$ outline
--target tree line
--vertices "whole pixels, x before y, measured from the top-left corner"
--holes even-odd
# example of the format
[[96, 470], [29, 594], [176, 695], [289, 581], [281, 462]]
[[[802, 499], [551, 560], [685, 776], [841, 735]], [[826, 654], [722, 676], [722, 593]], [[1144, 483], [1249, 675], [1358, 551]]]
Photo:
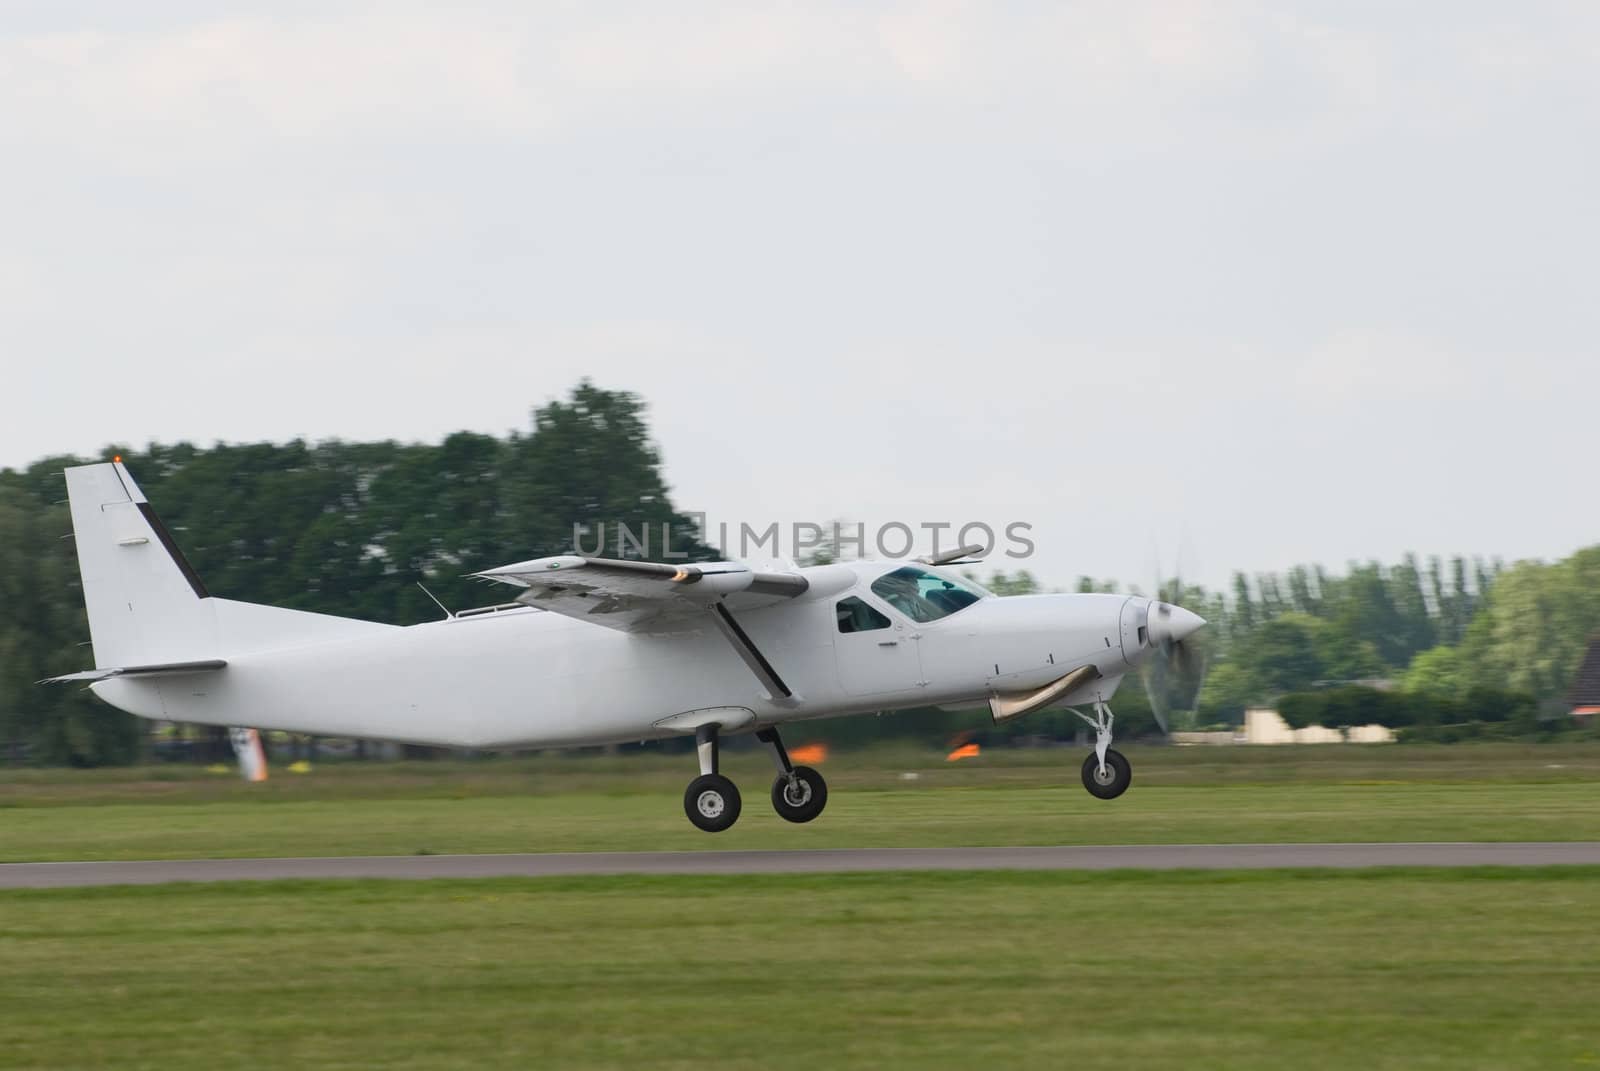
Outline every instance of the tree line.
[[[213, 594], [234, 599], [404, 624], [436, 618], [440, 611], [418, 582], [454, 609], [498, 598], [463, 575], [513, 559], [570, 551], [576, 527], [601, 519], [668, 535], [672, 549], [698, 559], [713, 556], [671, 501], [640, 398], [584, 382], [564, 398], [533, 410], [530, 428], [501, 437], [461, 431], [436, 444], [377, 442], [108, 446], [101, 457], [120, 452]], [[1353, 563], [1340, 575], [1309, 565], [1280, 574], [1236, 575], [1225, 593], [1173, 580], [1152, 593], [1194, 609], [1210, 621], [1183, 667], [1157, 666], [1117, 694], [1118, 721], [1128, 730], [1151, 726], [1157, 713], [1178, 724], [1236, 723], [1249, 705], [1376, 680], [1396, 681], [1418, 725], [1418, 702], [1443, 711], [1479, 710], [1497, 692], [1511, 724], [1557, 704], [1600, 617], [1600, 546], [1555, 563], [1405, 558], [1397, 564]], [[20, 470], [0, 469], [0, 757], [12, 762], [93, 765], [140, 759], [145, 738], [140, 721], [99, 703], [82, 688], [38, 685], [40, 679], [89, 667], [88, 635], [61, 470], [92, 459], [51, 456]], [[823, 735], [852, 740], [976, 724], [969, 716], [912, 714], [823, 725]], [[1005, 732], [1068, 735], [1077, 728], [1070, 712], [1050, 711], [1025, 719]], [[1024, 572], [991, 574], [984, 582], [999, 595], [1040, 591], [1039, 580]], [[1117, 591], [1116, 583], [1084, 577], [1077, 591]], [[1316, 706], [1295, 700], [1285, 706], [1294, 719]]]
[[[1149, 593], [1200, 612], [1210, 623], [1193, 641], [1199, 652], [1181, 672], [1158, 663], [1145, 672], [1139, 690], [1125, 686], [1118, 694], [1118, 715], [1158, 710], [1179, 726], [1238, 725], [1247, 706], [1277, 706], [1291, 725], [1322, 724], [1332, 727], [1372, 723], [1412, 728], [1411, 739], [1477, 735], [1459, 726], [1501, 726], [1487, 735], [1528, 731], [1557, 715], [1591, 637], [1600, 632], [1600, 545], [1555, 562], [1523, 561], [1508, 566], [1497, 560], [1405, 556], [1399, 563], [1351, 562], [1341, 575], [1307, 564], [1280, 574], [1235, 574], [1226, 593], [1174, 580]], [[987, 583], [1000, 594], [1019, 594], [1041, 589], [1035, 578], [1025, 572], [994, 575]], [[1083, 576], [1076, 586], [1079, 591], [1120, 591], [1116, 583]]]
[[572, 547], [574, 525], [598, 517], [668, 536], [673, 551], [704, 559], [692, 521], [673, 509], [639, 398], [583, 383], [562, 399], [534, 410], [530, 430], [499, 437], [462, 431], [437, 444], [292, 441], [284, 444], [107, 446], [99, 458], [50, 457], [0, 476], [0, 754], [13, 762], [90, 765], [131, 761], [140, 756], [142, 724], [100, 702], [80, 687], [36, 685], [43, 678], [89, 667], [88, 632], [61, 473], [65, 467], [120, 455], [214, 596], [387, 622], [413, 625], [441, 614], [419, 581], [454, 610], [504, 598], [463, 575], [523, 558], [566, 552]]

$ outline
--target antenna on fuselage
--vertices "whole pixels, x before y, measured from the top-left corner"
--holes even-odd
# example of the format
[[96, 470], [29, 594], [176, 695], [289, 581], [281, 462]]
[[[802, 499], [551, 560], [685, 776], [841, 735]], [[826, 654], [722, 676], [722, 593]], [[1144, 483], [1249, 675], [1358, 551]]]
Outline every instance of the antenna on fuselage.
[[984, 544], [969, 544], [957, 549], [941, 553], [933, 553], [916, 558], [915, 562], [935, 566], [969, 564], [976, 564], [982, 561], [982, 555], [988, 550]]
[[456, 616], [428, 589], [418, 580], [417, 585], [441, 610], [445, 614], [447, 619], [452, 619]]

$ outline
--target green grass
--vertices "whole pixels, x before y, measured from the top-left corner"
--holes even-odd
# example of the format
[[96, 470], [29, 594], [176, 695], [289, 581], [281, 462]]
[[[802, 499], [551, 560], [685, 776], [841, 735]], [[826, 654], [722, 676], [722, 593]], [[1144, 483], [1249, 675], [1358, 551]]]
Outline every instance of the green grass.
[[[311, 775], [296, 775], [277, 762], [267, 785], [241, 786], [232, 774], [187, 764], [81, 770], [0, 767], [0, 807], [109, 802], [198, 802], [233, 798], [344, 799], [430, 795], [504, 795], [680, 791], [695, 769], [692, 753], [641, 753], [607, 756], [588, 750], [472, 761], [342, 762], [319, 764]], [[1450, 745], [1345, 745], [1262, 747], [1156, 747], [1117, 743], [1135, 764], [1137, 784], [1168, 786], [1326, 782], [1560, 782], [1600, 780], [1600, 741], [1569, 740], [1558, 743], [1465, 743]], [[857, 750], [837, 750], [824, 767], [831, 782], [850, 789], [898, 787], [907, 772], [938, 786], [1043, 786], [1073, 780], [1087, 748], [988, 748], [979, 759], [947, 763], [942, 748], [890, 743]], [[736, 737], [723, 752], [729, 770], [750, 783], [771, 781], [771, 762], [750, 737]]]
[[[893, 1068], [1529, 1068], [1600, 1066], [1593, 1000], [1600, 987], [1600, 868], [1203, 873], [995, 873], [295, 883], [0, 891], [0, 1065], [9, 1068], [432, 1067]], [[1004, 751], [952, 766], [924, 749], [839, 753], [824, 767], [834, 790], [826, 815], [810, 827], [782, 824], [765, 801], [772, 772], [760, 752], [730, 749], [724, 769], [745, 788], [745, 818], [717, 838], [693, 831], [680, 813], [690, 756], [550, 756], [482, 762], [330, 765], [255, 787], [190, 768], [0, 773], [0, 860], [524, 851], [1240, 841], [1600, 839], [1600, 746], [1582, 744], [1372, 748], [1132, 749], [1134, 788], [1111, 804], [1093, 800], [1077, 784], [1078, 750]]]
[[837, 793], [820, 820], [802, 827], [778, 820], [763, 794], [746, 799], [746, 813], [732, 830], [712, 837], [693, 829], [682, 815], [681, 793], [290, 802], [243, 801], [197, 805], [117, 805], [0, 809], [0, 862], [87, 859], [146, 859], [233, 856], [452, 854], [456, 853], [1061, 844], [1468, 840], [1600, 840], [1600, 784], [1528, 785], [1274, 786], [1174, 789], [1136, 787], [1116, 802], [1096, 801], [1079, 787], [962, 789]]
[[1600, 869], [1050, 875], [1046, 874], [916, 874], [779, 877], [292, 883], [0, 892], [0, 1062], [9, 1068], [448, 1067], [631, 1068], [1109, 1068], [1552, 1068], [1600, 1064], [1594, 994], [1600, 991], [1600, 937], [1593, 923]]
[[1600, 749], [1593, 746], [1457, 745], [1450, 747], [1385, 747], [1221, 749], [1130, 748], [1136, 777], [1128, 795], [1108, 803], [1090, 798], [1078, 784], [1078, 750], [996, 751], [974, 761], [949, 765], [928, 751], [891, 750], [838, 755], [824, 767], [833, 788], [826, 815], [807, 827], [790, 826], [775, 817], [766, 798], [773, 771], [759, 751], [730, 751], [724, 768], [744, 789], [745, 815], [733, 830], [714, 837], [697, 832], [682, 817], [681, 792], [693, 768], [690, 756], [558, 757], [480, 762], [328, 765], [302, 776], [279, 770], [266, 786], [183, 767], [91, 772], [25, 771], [0, 782], [0, 861], [486, 852], [1195, 842], [1600, 839]]

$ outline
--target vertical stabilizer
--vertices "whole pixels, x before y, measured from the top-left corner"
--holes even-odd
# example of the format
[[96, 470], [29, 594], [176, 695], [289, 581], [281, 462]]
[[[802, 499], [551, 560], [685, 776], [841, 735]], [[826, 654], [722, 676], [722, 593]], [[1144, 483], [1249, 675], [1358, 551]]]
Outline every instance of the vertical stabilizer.
[[72, 520], [96, 667], [109, 667], [180, 662], [217, 657], [217, 643], [214, 607], [204, 586], [121, 462], [109, 462], [66, 469]]

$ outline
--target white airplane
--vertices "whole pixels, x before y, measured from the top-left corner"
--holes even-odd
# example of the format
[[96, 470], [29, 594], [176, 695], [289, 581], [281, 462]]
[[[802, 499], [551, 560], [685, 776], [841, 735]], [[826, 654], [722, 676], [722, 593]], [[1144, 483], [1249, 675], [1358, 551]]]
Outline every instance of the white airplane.
[[1065, 705], [1096, 730], [1095, 748], [1082, 764], [1082, 784], [1099, 799], [1117, 798], [1129, 786], [1132, 768], [1112, 744], [1111, 697], [1124, 677], [1147, 659], [1173, 654], [1205, 621], [1190, 611], [1151, 599], [1095, 593], [998, 597], [944, 567], [982, 548], [913, 561], [861, 561], [759, 570], [738, 562], [667, 564], [566, 555], [514, 563], [473, 575], [521, 589], [514, 602], [451, 614], [445, 620], [402, 627], [211, 597], [120, 461], [67, 469], [70, 505], [96, 668], [52, 680], [86, 682], [107, 703], [146, 718], [479, 749], [587, 746], [694, 734], [700, 771], [684, 793], [685, 812], [695, 826], [711, 833], [732, 827], [741, 812], [740, 792], [718, 768], [719, 738], [749, 731], [770, 747], [778, 770], [770, 795], [777, 814], [793, 823], [811, 821], [827, 803], [827, 784], [816, 770], [790, 763], [778, 727], [795, 721], [932, 705], [986, 702], [998, 722], [1052, 705]]

